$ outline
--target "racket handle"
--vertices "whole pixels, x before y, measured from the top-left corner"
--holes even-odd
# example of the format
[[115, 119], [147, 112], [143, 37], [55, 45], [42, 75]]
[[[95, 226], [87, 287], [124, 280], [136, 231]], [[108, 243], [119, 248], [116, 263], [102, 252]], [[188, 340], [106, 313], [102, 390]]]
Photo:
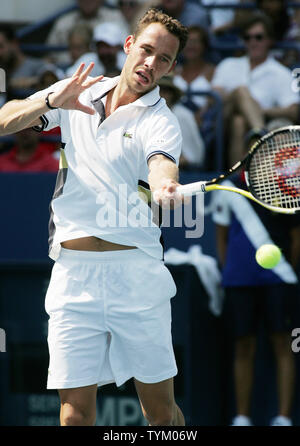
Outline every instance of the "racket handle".
[[197, 182], [191, 183], [184, 185], [179, 186], [176, 188], [176, 192], [185, 196], [191, 196], [199, 193], [203, 193], [205, 192], [205, 188], [206, 182], [204, 181], [201, 181]]

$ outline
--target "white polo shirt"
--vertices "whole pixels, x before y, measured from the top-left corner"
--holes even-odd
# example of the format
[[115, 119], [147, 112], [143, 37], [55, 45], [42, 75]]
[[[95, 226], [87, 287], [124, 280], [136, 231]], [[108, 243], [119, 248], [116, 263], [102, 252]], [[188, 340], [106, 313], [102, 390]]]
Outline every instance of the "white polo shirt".
[[222, 87], [229, 93], [238, 87], [243, 86], [247, 86], [253, 98], [260, 104], [263, 109], [279, 106], [280, 107], [286, 107], [299, 102], [298, 94], [292, 90], [292, 85], [293, 79], [291, 71], [273, 58], [269, 57], [266, 61], [251, 70], [248, 56], [227, 58], [220, 62], [216, 69], [212, 82], [212, 87]]
[[[163, 154], [178, 165], [182, 140], [180, 128], [177, 119], [167, 106], [164, 99], [159, 96], [159, 88], [157, 87], [134, 102], [120, 107], [107, 118], [103, 115], [105, 98], [99, 99], [119, 83], [119, 76], [114, 78], [105, 78], [81, 94], [79, 100], [84, 104], [94, 108], [98, 111], [92, 116], [80, 111], [59, 109], [51, 110], [41, 117], [43, 121], [43, 129], [48, 130], [60, 125], [63, 148], [55, 191], [51, 205], [51, 215], [49, 229], [49, 254], [52, 259], [57, 259], [62, 241], [89, 236], [94, 236], [115, 243], [137, 247], [154, 257], [162, 259], [163, 251], [160, 241], [161, 233], [159, 226], [153, 222], [153, 213], [146, 201], [147, 192], [141, 197], [137, 190], [149, 190], [148, 181], [148, 159], [155, 154]], [[63, 80], [46, 89], [33, 95], [29, 99], [45, 95], [47, 91], [56, 91], [67, 80]]]

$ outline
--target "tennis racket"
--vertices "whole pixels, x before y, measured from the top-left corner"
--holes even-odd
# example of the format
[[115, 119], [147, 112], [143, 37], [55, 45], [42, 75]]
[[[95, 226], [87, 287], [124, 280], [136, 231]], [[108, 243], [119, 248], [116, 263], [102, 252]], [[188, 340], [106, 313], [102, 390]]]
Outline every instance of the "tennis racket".
[[[176, 191], [184, 196], [190, 196], [206, 192], [217, 190], [224, 190], [238, 193], [250, 199], [272, 211], [285, 214], [294, 214], [300, 211], [300, 126], [290, 126], [277, 129], [263, 136], [253, 145], [244, 159], [238, 162], [224, 174], [218, 177], [208, 181], [201, 181], [184, 185], [178, 186]], [[225, 186], [218, 184], [237, 171], [242, 166], [245, 170], [245, 177], [248, 190]]]

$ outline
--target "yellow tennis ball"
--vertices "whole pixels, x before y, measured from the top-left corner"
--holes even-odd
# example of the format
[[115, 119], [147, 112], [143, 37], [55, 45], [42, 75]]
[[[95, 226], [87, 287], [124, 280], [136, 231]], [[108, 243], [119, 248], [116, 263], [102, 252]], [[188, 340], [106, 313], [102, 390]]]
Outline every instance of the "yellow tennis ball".
[[271, 269], [275, 267], [279, 262], [281, 258], [281, 251], [276, 245], [270, 244], [263, 244], [256, 252], [256, 260], [258, 264], [262, 267], [266, 269]]

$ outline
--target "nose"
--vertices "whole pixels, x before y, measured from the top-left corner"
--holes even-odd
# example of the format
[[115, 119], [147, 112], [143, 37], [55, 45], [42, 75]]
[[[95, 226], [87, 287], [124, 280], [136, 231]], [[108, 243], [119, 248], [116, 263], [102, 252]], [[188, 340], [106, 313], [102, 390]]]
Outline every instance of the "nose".
[[150, 70], [152, 71], [154, 69], [155, 65], [155, 56], [149, 56], [145, 61], [144, 65]]

